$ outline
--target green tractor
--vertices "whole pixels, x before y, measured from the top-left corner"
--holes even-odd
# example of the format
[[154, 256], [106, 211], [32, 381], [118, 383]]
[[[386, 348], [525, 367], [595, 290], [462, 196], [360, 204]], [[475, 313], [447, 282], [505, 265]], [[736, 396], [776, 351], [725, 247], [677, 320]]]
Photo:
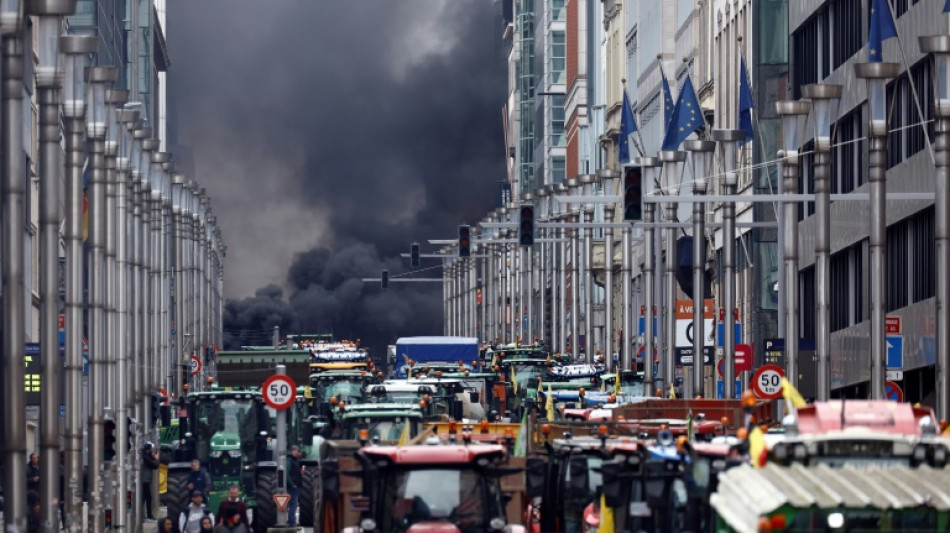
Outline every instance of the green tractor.
[[[179, 439], [173, 446], [173, 459], [168, 466], [167, 491], [165, 500], [169, 516], [176, 517], [188, 504], [187, 480], [193, 459], [198, 459], [211, 475], [211, 486], [207, 503], [209, 508], [215, 511], [233, 483], [241, 488], [248, 508], [252, 509], [254, 531], [262, 533], [277, 523], [277, 508], [272, 495], [279, 492], [277, 463], [274, 451], [276, 428], [276, 412], [265, 406], [260, 391], [247, 390], [217, 390], [189, 394], [184, 400], [178, 423]], [[308, 424], [302, 417], [290, 416], [288, 428], [290, 445], [303, 440]], [[302, 447], [306, 453], [312, 450]]]

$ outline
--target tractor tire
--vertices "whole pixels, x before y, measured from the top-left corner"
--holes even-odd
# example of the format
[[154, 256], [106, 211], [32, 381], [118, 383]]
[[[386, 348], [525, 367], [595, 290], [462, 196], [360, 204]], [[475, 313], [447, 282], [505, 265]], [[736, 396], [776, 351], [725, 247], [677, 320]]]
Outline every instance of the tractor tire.
[[169, 470], [167, 476], [167, 491], [164, 495], [164, 501], [167, 511], [166, 516], [171, 517], [177, 523], [178, 518], [183, 509], [187, 507], [190, 500], [187, 486], [188, 470], [184, 469], [176, 469], [174, 470]]
[[318, 476], [318, 469], [317, 465], [310, 465], [303, 470], [302, 481], [299, 491], [299, 500], [298, 504], [299, 514], [298, 525], [302, 527], [314, 527], [315, 492], [320, 484], [320, 479]]
[[256, 480], [255, 497], [256, 495], [256, 505], [253, 510], [253, 529], [255, 533], [267, 533], [268, 528], [273, 527], [277, 524], [277, 505], [273, 498], [274, 494], [278, 493], [277, 470], [263, 470], [258, 473]]

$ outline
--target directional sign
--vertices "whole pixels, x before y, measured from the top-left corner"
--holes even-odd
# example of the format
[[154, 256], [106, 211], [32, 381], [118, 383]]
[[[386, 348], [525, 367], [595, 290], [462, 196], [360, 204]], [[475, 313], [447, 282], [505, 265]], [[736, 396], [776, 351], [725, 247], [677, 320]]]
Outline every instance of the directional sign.
[[902, 390], [898, 384], [888, 380], [885, 384], [885, 394], [888, 400], [900, 403], [904, 402], [904, 395]]
[[289, 502], [292, 497], [288, 494], [274, 494], [273, 499], [277, 506], [280, 512], [286, 511]]
[[751, 383], [751, 387], [756, 397], [762, 399], [773, 400], [781, 397], [782, 387], [782, 379], [785, 375], [783, 369], [775, 365], [764, 365], [757, 370], [754, 374]]
[[[645, 335], [646, 331], [646, 322], [645, 317], [642, 316], [638, 318], [638, 335]], [[653, 328], [653, 333], [655, 337], [659, 334], [658, 323], [657, 317], [654, 316], [652, 320]]]
[[903, 337], [898, 335], [886, 335], [887, 354], [886, 367], [889, 369], [903, 369]]
[[200, 373], [202, 365], [200, 358], [196, 356], [191, 356], [190, 361], [190, 375], [195, 376]]
[[264, 382], [262, 389], [263, 398], [268, 405], [277, 410], [283, 410], [289, 408], [293, 403], [296, 397], [296, 391], [297, 387], [293, 379], [285, 375], [273, 375]]
[[[725, 325], [722, 323], [716, 324], [716, 347], [723, 347]], [[742, 323], [734, 323], [734, 341], [737, 342], [742, 338]]]
[[[693, 343], [694, 335], [697, 329], [692, 319], [693, 307], [693, 300], [676, 300], [676, 366], [689, 366], [693, 364]], [[704, 303], [703, 337], [703, 361], [705, 365], [714, 365], [713, 326], [713, 299], [706, 299]]]
[[[742, 388], [740, 380], [735, 380], [734, 385], [734, 398], [738, 400], [741, 396]], [[723, 399], [724, 395], [724, 382], [721, 380], [717, 380], [717, 398]]]
[[885, 316], [885, 333], [888, 335], [900, 335], [902, 332], [902, 320], [900, 316], [895, 315], [891, 316]]

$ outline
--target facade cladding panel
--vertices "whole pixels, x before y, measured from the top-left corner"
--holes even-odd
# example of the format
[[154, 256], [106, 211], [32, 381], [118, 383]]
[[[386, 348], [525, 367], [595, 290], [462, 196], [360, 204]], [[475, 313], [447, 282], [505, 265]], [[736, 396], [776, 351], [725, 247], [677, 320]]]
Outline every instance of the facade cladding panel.
[[119, 86], [126, 88], [126, 77], [127, 65], [125, 20], [128, 7], [127, 0], [78, 0], [75, 14], [68, 18], [70, 34], [96, 34], [99, 38], [99, 50], [94, 60], [96, 66], [120, 66]]
[[[832, 155], [832, 192], [868, 193], [866, 142], [861, 140], [867, 133], [866, 87], [853, 77], [854, 64], [866, 61], [870, 3], [865, 0], [799, 0], [788, 2], [790, 46], [792, 54], [790, 98], [800, 98], [802, 85], [810, 83], [834, 83], [848, 86], [838, 106], [835, 143]], [[945, 22], [938, 16], [942, 3], [927, 0], [897, 0], [892, 2], [902, 48], [894, 38], [883, 42], [883, 60], [902, 63], [902, 73], [887, 85], [887, 97], [890, 108], [887, 163], [887, 192], [935, 191], [935, 171], [930, 147], [933, 137], [932, 115], [933, 91], [930, 59], [918, 51], [917, 36], [945, 33]], [[935, 362], [934, 323], [935, 266], [933, 200], [888, 202], [885, 271], [885, 305], [888, 316], [902, 316], [905, 376], [909, 401], [925, 400], [934, 390], [932, 366]], [[869, 380], [868, 353], [869, 315], [867, 246], [870, 222], [869, 203], [856, 201], [832, 202], [832, 386], [837, 392], [863, 394], [861, 383]], [[805, 206], [799, 226], [803, 338], [814, 339], [814, 237], [817, 230], [812, 205]], [[803, 191], [813, 190], [811, 160], [807, 155], [801, 159]], [[814, 131], [809, 127], [806, 134], [806, 147]]]

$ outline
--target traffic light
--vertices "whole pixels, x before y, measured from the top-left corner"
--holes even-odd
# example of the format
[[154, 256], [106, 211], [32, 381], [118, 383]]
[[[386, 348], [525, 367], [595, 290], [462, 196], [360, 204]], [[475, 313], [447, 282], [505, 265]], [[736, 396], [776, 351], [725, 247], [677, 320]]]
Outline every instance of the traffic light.
[[413, 268], [418, 268], [420, 265], [420, 251], [418, 243], [411, 243], [411, 257], [410, 266]]
[[458, 257], [469, 257], [470, 255], [471, 240], [470, 235], [470, 226], [466, 225], [460, 225], [458, 229]]
[[519, 242], [521, 246], [533, 246], [535, 237], [534, 220], [534, 208], [530, 205], [525, 205], [520, 208]]
[[114, 420], [106, 419], [104, 423], [104, 450], [103, 461], [113, 461], [116, 454], [116, 425]]
[[381, 273], [381, 286], [382, 290], [384, 290], [388, 289], [389, 281], [389, 274], [388, 270], [383, 270]]
[[641, 170], [638, 166], [625, 169], [624, 180], [624, 220], [629, 221], [637, 221], [642, 220], [642, 179]]

